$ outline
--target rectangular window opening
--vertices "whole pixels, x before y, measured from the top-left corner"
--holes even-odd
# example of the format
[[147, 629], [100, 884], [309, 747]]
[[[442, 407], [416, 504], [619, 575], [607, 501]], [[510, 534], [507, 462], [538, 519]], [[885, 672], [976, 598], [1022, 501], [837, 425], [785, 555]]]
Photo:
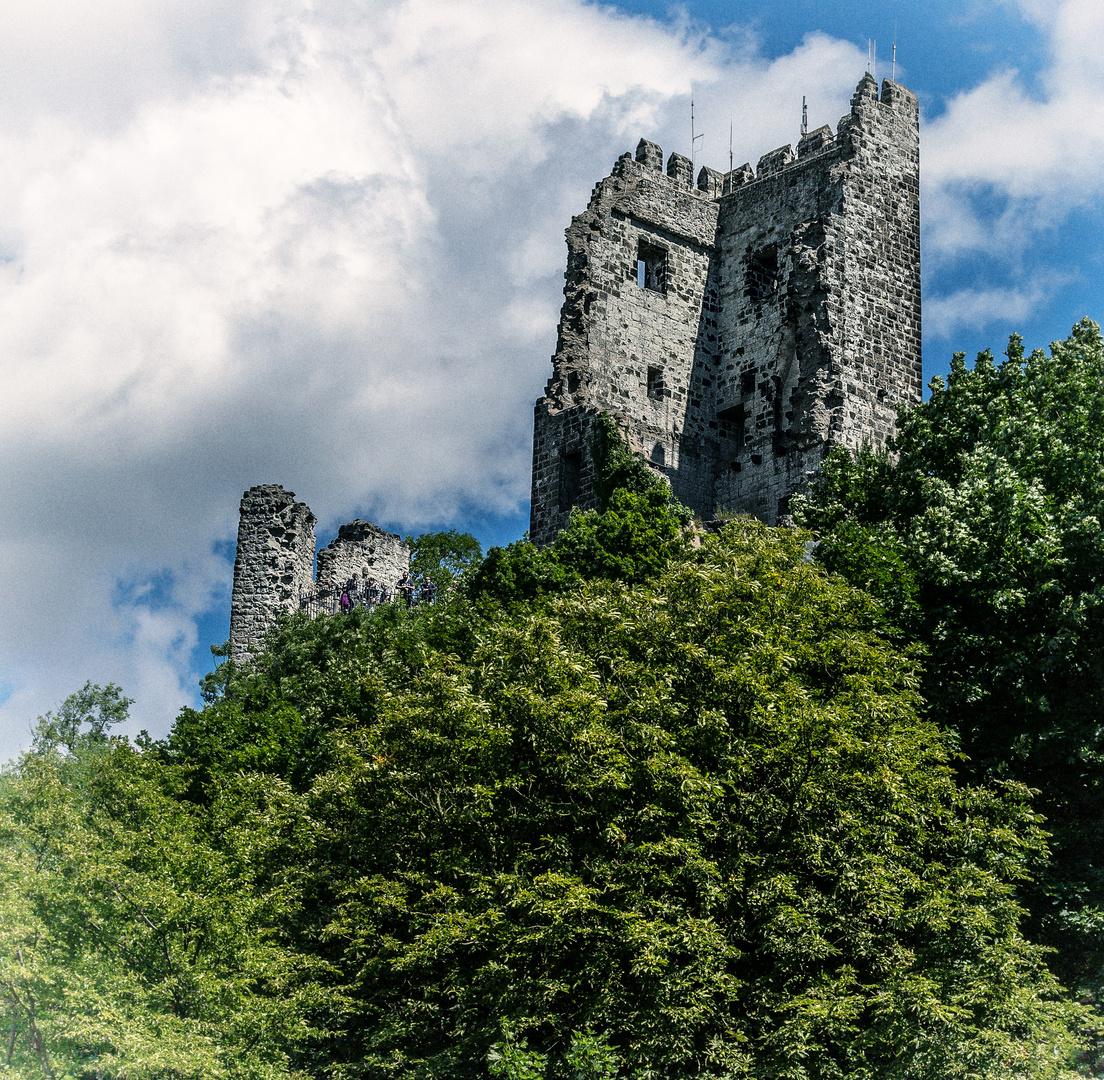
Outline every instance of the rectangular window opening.
[[667, 275], [667, 251], [641, 238], [639, 242], [636, 269], [637, 283], [640, 287], [661, 293], [666, 291]]
[[661, 399], [664, 395], [663, 369], [658, 367], [653, 367], [649, 366], [647, 369], [647, 396], [652, 399]]
[[748, 260], [746, 274], [747, 294], [752, 303], [759, 305], [773, 300], [778, 292], [780, 285], [780, 271], [777, 247], [769, 246], [750, 256]]
[[567, 512], [578, 503], [581, 490], [582, 466], [582, 453], [578, 450], [562, 453], [561, 460], [559, 498], [559, 508], [561, 512]]
[[746, 410], [742, 404], [718, 412], [717, 418], [720, 423], [720, 435], [732, 439], [736, 444], [736, 448], [743, 448], [746, 437]]

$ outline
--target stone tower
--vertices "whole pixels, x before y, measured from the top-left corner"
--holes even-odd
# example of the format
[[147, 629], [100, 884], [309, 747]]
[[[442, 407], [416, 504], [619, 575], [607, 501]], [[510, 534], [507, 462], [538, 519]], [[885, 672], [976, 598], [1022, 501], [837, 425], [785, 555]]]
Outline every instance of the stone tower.
[[616, 417], [633, 447], [669, 482], [676, 497], [704, 518], [723, 508], [750, 513], [773, 525], [832, 447], [882, 446], [894, 431], [897, 405], [921, 400], [918, 104], [914, 95], [894, 82], [864, 76], [835, 134], [827, 126], [801, 136], [795, 156], [788, 145], [724, 175], [704, 167], [694, 181], [690, 159], [672, 153], [663, 172], [661, 148], [642, 139], [634, 157], [624, 154], [567, 230], [568, 263], [553, 375], [536, 407], [530, 537], [547, 544], [566, 523], [572, 506], [593, 507], [589, 427], [598, 412]]
[[241, 500], [232, 594], [230, 632], [231, 658], [239, 662], [262, 650], [265, 634], [281, 613], [297, 611], [302, 596], [313, 590], [313, 568], [315, 552], [315, 516], [306, 505], [295, 501], [294, 494], [277, 485], [259, 485], [246, 490]]

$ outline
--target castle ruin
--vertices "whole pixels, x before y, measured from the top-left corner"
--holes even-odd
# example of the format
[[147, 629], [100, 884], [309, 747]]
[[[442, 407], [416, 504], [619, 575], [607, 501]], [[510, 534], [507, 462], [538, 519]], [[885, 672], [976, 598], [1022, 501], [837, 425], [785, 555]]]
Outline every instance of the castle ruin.
[[[636, 451], [669, 483], [675, 496], [704, 519], [726, 508], [776, 524], [832, 447], [884, 446], [895, 430], [897, 407], [922, 400], [918, 105], [915, 95], [888, 79], [880, 87], [868, 73], [861, 81], [834, 135], [828, 126], [801, 135], [795, 156], [789, 144], [725, 174], [703, 167], [694, 179], [692, 161], [674, 152], [663, 169], [662, 149], [643, 138], [594, 189], [587, 209], [567, 228], [568, 264], [552, 377], [535, 409], [530, 537], [537, 544], [549, 543], [566, 524], [573, 508], [595, 508], [589, 428], [599, 413], [614, 416]], [[342, 527], [336, 539], [315, 557], [314, 514], [277, 484], [247, 490], [242, 499], [231, 613], [231, 656], [239, 662], [257, 653], [280, 613], [297, 611], [352, 576], [394, 582], [409, 565], [409, 549], [402, 539], [360, 519]]]
[[662, 149], [643, 138], [594, 189], [587, 209], [567, 228], [568, 264], [552, 377], [535, 409], [530, 537], [545, 545], [565, 526], [572, 508], [595, 508], [589, 427], [599, 412], [615, 417], [635, 450], [669, 481], [674, 496], [705, 519], [726, 508], [775, 524], [832, 447], [883, 446], [894, 431], [898, 404], [920, 402], [922, 392], [919, 220], [919, 108], [914, 94], [888, 79], [880, 87], [868, 73], [861, 81], [835, 134], [826, 126], [802, 135], [795, 156], [789, 144], [726, 174], [702, 167], [695, 181], [690, 159], [673, 152], [663, 171]]
[[402, 538], [359, 519], [340, 527], [337, 537], [316, 555], [315, 515], [290, 492], [278, 485], [258, 485], [246, 491], [241, 499], [231, 605], [230, 657], [239, 663], [262, 651], [265, 635], [281, 616], [307, 607], [316, 608], [321, 597], [331, 601], [350, 577], [363, 582], [368, 576], [392, 586], [410, 565], [410, 549]]

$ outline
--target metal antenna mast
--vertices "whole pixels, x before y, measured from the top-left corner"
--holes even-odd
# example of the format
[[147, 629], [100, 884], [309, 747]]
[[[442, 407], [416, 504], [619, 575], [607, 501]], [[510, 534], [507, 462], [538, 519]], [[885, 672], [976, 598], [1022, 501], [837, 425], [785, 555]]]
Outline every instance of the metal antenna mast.
[[730, 115], [730, 145], [729, 149], [730, 167], [729, 172], [733, 172], [733, 119]]
[[691, 170], [690, 187], [693, 188], [694, 180], [695, 157], [696, 143], [699, 139], [704, 139], [704, 133], [699, 134], [695, 134], [694, 100], [692, 96], [691, 101]]
[[897, 21], [895, 18], [893, 46], [892, 49], [891, 81], [895, 82], [895, 72], [897, 25]]
[[801, 135], [804, 136], [808, 133], [808, 123], [806, 98], [803, 94], [802, 105]]

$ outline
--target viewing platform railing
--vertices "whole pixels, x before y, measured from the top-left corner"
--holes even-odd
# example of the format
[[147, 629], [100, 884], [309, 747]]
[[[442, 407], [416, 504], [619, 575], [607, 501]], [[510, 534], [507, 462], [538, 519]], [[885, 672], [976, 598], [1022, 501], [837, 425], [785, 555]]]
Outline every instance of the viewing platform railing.
[[[341, 598], [346, 589], [338, 586], [322, 586], [300, 598], [299, 610], [303, 611], [312, 619], [325, 615], [335, 615], [343, 612]], [[379, 600], [370, 602], [361, 590], [355, 589], [349, 592], [350, 611], [356, 608], [366, 608], [370, 610], [386, 604], [396, 604], [406, 606], [405, 596], [399, 590], [391, 590], [381, 596]], [[414, 590], [410, 607], [438, 603], [436, 592], [429, 596], [425, 595], [420, 588]]]

